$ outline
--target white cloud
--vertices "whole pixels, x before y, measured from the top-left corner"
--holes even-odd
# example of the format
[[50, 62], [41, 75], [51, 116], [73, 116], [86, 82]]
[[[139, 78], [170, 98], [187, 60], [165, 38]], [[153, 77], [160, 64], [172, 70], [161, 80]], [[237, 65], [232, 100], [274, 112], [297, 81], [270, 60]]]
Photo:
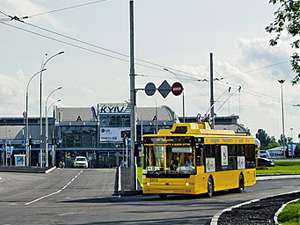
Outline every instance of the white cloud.
[[[266, 65], [275, 64], [289, 59], [290, 49], [288, 42], [283, 42], [279, 45], [275, 47], [269, 47], [267, 38], [245, 39], [247, 38], [240, 39], [239, 50], [239, 56], [236, 62], [231, 62], [232, 59], [215, 61], [215, 77], [226, 77], [222, 82], [215, 82], [215, 100], [230, 86], [232, 87], [231, 92], [236, 92], [223, 106], [216, 114], [223, 115], [240, 114], [240, 121], [250, 128], [252, 133], [255, 134], [259, 128], [263, 128], [271, 135], [279, 136], [282, 130], [281, 124], [280, 86], [277, 79], [286, 79], [284, 86], [285, 117], [286, 127], [286, 134], [291, 126], [295, 131], [300, 129], [300, 127], [296, 129], [297, 117], [293, 115], [296, 110], [292, 108], [292, 104], [296, 104], [295, 100], [300, 98], [297, 86], [292, 87], [290, 82], [294, 76], [291, 72], [289, 63], [268, 66]], [[199, 112], [199, 104], [203, 103], [207, 107], [209, 100], [209, 88], [189, 88], [189, 95], [194, 97], [187, 100], [187, 104], [191, 112]], [[176, 67], [183, 70], [199, 74], [208, 74], [208, 69], [204, 66], [194, 66], [186, 65]], [[216, 105], [216, 110], [230, 94], [226, 92]], [[240, 84], [242, 88], [240, 95], [237, 91]], [[196, 96], [203, 96], [200, 101], [196, 101]], [[189, 102], [192, 98], [194, 102]], [[202, 106], [201, 110], [206, 108]]]
[[1, 104], [0, 114], [3, 116], [10, 116], [12, 115], [17, 116], [21, 116], [24, 108], [25, 96], [25, 84], [26, 78], [21, 74], [17, 76], [13, 75], [8, 75], [0, 74], [0, 106]]

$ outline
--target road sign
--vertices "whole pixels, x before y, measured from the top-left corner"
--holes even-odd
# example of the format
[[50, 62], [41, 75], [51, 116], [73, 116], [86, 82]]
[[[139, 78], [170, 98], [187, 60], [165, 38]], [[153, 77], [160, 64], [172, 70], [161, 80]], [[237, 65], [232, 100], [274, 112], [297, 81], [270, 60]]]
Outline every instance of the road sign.
[[154, 83], [150, 82], [148, 83], [147, 83], [145, 87], [145, 91], [146, 95], [150, 96], [154, 95], [156, 91], [156, 87]]
[[177, 82], [173, 83], [173, 84], [171, 88], [172, 93], [176, 96], [182, 95], [181, 94], [183, 91], [183, 87], [181, 83]]
[[157, 88], [159, 89], [157, 89], [162, 96], [164, 98], [168, 97], [167, 96], [171, 91], [171, 87], [167, 81], [166, 80]]

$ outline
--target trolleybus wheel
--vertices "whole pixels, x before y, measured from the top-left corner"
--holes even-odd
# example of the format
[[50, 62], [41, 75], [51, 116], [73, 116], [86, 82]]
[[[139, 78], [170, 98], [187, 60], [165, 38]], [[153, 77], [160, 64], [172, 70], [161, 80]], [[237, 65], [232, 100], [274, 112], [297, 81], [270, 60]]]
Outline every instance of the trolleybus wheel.
[[236, 190], [240, 193], [243, 193], [245, 189], [244, 181], [244, 177], [243, 174], [240, 174], [239, 179], [239, 188]]
[[207, 194], [210, 199], [213, 195], [214, 189], [213, 179], [210, 177], [209, 176], [207, 187], [208, 191]]

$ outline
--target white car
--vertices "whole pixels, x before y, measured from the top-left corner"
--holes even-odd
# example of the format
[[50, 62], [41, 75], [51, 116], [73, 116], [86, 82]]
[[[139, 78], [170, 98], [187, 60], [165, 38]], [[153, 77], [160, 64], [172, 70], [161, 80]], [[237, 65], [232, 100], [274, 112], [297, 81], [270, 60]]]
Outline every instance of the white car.
[[258, 152], [258, 156], [262, 158], [270, 158], [270, 154], [269, 151], [265, 150], [261, 150]]
[[77, 156], [74, 161], [74, 165], [75, 169], [77, 167], [81, 167], [88, 168], [88, 162], [86, 157], [82, 156]]

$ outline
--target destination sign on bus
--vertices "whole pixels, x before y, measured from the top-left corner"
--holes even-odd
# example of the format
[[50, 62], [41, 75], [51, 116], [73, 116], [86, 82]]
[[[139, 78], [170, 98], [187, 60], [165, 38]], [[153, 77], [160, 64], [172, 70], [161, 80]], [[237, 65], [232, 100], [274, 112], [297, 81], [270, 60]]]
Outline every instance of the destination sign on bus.
[[172, 147], [172, 152], [177, 153], [192, 153], [192, 148], [190, 147]]

